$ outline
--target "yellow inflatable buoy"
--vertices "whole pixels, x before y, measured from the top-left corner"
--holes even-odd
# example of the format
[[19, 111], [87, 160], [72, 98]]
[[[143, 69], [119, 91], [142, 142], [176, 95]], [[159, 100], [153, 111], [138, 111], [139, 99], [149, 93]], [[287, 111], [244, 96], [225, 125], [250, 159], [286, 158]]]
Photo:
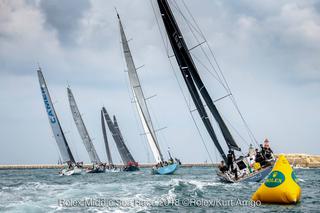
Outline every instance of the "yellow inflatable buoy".
[[271, 203], [288, 204], [297, 203], [300, 199], [301, 193], [301, 189], [297, 182], [297, 179], [294, 172], [286, 158], [282, 155], [280, 155], [277, 161], [274, 166], [273, 170], [265, 181], [253, 195], [252, 198], [253, 201], [260, 201], [263, 203]]

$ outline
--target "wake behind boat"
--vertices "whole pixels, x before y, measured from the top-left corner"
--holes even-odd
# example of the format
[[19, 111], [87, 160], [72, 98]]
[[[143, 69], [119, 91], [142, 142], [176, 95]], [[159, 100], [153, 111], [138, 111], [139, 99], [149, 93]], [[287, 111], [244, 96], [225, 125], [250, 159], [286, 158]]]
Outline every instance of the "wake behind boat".
[[67, 168], [63, 169], [59, 172], [60, 176], [66, 176], [77, 175], [81, 175], [83, 170], [81, 168], [77, 167], [69, 167], [71, 168]]
[[165, 175], [172, 174], [179, 168], [178, 163], [173, 161], [171, 158], [172, 165], [166, 164], [162, 155], [156, 134], [153, 126], [151, 117], [148, 108], [146, 101], [140, 82], [136, 67], [135, 66], [124, 30], [120, 18], [119, 14], [117, 13], [119, 24], [121, 37], [121, 41], [125, 58], [130, 85], [132, 89], [135, 104], [144, 130], [144, 134], [146, 135], [148, 142], [157, 164], [152, 170], [152, 173], [155, 174]]

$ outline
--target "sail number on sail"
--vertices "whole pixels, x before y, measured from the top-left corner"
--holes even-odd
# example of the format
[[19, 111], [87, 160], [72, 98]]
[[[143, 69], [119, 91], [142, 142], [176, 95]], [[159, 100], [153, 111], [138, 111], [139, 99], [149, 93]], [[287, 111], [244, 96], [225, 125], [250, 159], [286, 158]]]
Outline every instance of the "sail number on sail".
[[46, 92], [44, 88], [46, 86], [42, 85], [41, 88], [42, 94], [45, 104], [47, 112], [49, 116], [49, 119], [51, 123], [56, 123], [56, 119], [54, 113], [53, 115], [53, 111], [50, 105], [47, 97]]

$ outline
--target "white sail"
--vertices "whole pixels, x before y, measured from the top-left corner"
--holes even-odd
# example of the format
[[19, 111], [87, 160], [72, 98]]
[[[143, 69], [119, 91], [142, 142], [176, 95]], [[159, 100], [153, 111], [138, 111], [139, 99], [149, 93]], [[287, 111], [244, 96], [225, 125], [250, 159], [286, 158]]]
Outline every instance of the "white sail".
[[121, 21], [118, 14], [120, 30], [123, 49], [129, 77], [130, 84], [132, 88], [136, 105], [137, 107], [138, 113], [144, 129], [149, 144], [153, 154], [156, 162], [160, 162], [164, 160], [163, 159], [160, 149], [152, 123], [150, 114], [148, 110], [144, 95], [141, 87], [140, 82], [134, 63], [129, 47], [123, 28]]
[[75, 163], [75, 161], [70, 149], [63, 132], [59, 121], [55, 111], [54, 108], [46, 83], [41, 70], [40, 67], [37, 72], [41, 91], [45, 106], [48, 116], [50, 125], [54, 135], [57, 144], [62, 158], [63, 163], [64, 162], [71, 162]]
[[72, 114], [74, 120], [77, 127], [79, 133], [83, 141], [85, 147], [89, 155], [90, 161], [95, 164], [100, 163], [101, 163], [93, 144], [91, 139], [86, 128], [78, 108], [71, 90], [70, 88], [67, 88], [70, 107]]

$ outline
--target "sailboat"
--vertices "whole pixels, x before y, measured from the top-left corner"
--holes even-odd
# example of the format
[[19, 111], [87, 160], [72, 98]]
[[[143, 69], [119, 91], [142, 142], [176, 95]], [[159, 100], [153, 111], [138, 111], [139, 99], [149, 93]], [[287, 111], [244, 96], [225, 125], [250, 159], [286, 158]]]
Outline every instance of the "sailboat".
[[105, 145], [106, 151], [108, 162], [108, 166], [105, 167], [109, 170], [107, 171], [115, 171], [117, 170], [114, 164], [113, 163], [113, 162], [110, 149], [108, 141], [106, 129], [104, 116], [103, 114], [103, 110], [101, 110], [101, 124], [103, 136], [104, 141]]
[[[113, 122], [111, 119], [105, 108], [104, 106], [101, 111], [101, 115], [103, 116], [107, 123], [109, 129], [115, 142], [121, 158], [125, 166], [122, 171], [138, 171], [139, 169], [138, 162], [135, 161], [132, 155], [126, 145], [115, 116], [113, 116]], [[110, 165], [110, 160], [112, 164], [110, 151], [109, 147], [106, 142], [108, 159]], [[104, 129], [104, 122], [102, 119], [102, 124]]]
[[121, 38], [124, 55], [127, 66], [127, 70], [130, 84], [132, 89], [137, 110], [146, 136], [150, 147], [154, 156], [157, 165], [153, 168], [152, 173], [155, 174], [165, 175], [172, 174], [178, 169], [179, 163], [170, 158], [168, 162], [164, 160], [163, 156], [161, 152], [157, 137], [155, 133], [155, 130], [153, 126], [151, 118], [144, 95], [133, 59], [131, 53], [125, 33], [121, 22], [119, 14], [117, 14], [118, 20], [119, 22]]
[[78, 167], [73, 156], [67, 141], [63, 132], [59, 121], [52, 102], [45, 80], [40, 67], [37, 71], [40, 87], [45, 106], [49, 120], [50, 125], [61, 156], [62, 158], [62, 162], [67, 164], [67, 168], [60, 171], [60, 174], [69, 176], [70, 175], [74, 175], [81, 174], [82, 169]]
[[78, 108], [72, 92], [69, 86], [67, 89], [69, 103], [73, 118], [76, 125], [79, 133], [82, 139], [84, 145], [89, 156], [90, 160], [93, 165], [93, 167], [89, 169], [86, 170], [87, 173], [102, 173], [106, 170], [104, 166], [101, 162], [99, 157], [95, 149], [93, 144], [86, 127], [83, 121], [82, 117]]
[[[194, 62], [187, 45], [177, 23], [167, 0], [157, 0], [158, 6], [165, 29], [173, 51], [177, 63], [194, 104], [203, 123], [210, 137], [214, 143], [223, 160], [227, 165], [227, 157], [216, 135], [202, 100], [203, 99], [217, 123], [225, 141], [230, 153], [234, 153], [234, 151], [241, 151], [240, 147], [236, 143], [223, 119], [215, 105], [204, 84], [200, 76], [197, 68]], [[232, 172], [219, 172], [218, 175], [222, 180], [228, 182], [251, 181], [260, 181], [269, 174], [273, 166], [273, 162], [270, 162], [266, 167], [251, 173], [244, 174], [240, 177]], [[240, 157], [235, 160], [235, 167], [240, 171], [244, 170], [247, 164], [245, 162], [244, 157]]]

